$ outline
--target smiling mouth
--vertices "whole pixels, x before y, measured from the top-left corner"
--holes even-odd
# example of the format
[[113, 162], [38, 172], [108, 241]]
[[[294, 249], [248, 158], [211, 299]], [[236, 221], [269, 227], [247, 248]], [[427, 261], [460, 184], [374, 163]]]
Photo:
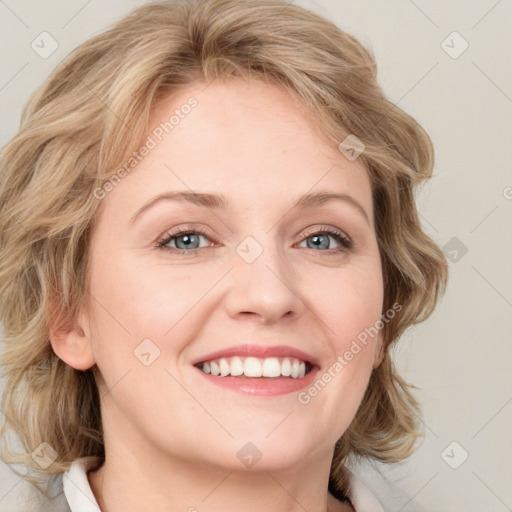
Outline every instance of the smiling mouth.
[[275, 379], [286, 378], [296, 379], [301, 378], [308, 374], [312, 369], [311, 363], [292, 357], [269, 357], [265, 358], [234, 356], [232, 357], [225, 357], [197, 363], [195, 366], [205, 373], [220, 377], [259, 378]]

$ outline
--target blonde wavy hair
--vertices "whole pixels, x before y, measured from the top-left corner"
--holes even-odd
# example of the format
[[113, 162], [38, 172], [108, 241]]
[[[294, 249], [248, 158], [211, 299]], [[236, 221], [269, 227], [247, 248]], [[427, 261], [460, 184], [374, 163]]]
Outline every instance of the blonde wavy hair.
[[[447, 285], [447, 260], [438, 246], [422, 229], [415, 202], [415, 187], [433, 175], [433, 148], [429, 136], [414, 119], [387, 99], [376, 80], [377, 70], [373, 52], [327, 19], [283, 0], [180, 0], [146, 3], [103, 31], [79, 46], [63, 60], [24, 105], [19, 132], [0, 150], [0, 319], [4, 326], [2, 364], [5, 386], [3, 394], [2, 459], [9, 464], [21, 463], [31, 470], [26, 478], [37, 486], [36, 479], [61, 474], [78, 457], [96, 455], [99, 467], [104, 458], [100, 402], [93, 369], [77, 371], [55, 356], [49, 340], [50, 330], [72, 325], [87, 293], [89, 239], [100, 203], [95, 193], [131, 156], [148, 134], [149, 117], [158, 102], [199, 81], [210, 82], [219, 77], [267, 80], [298, 98], [327, 140], [336, 146], [353, 134], [366, 145], [359, 157], [367, 168], [371, 181], [376, 231], [382, 262], [385, 312], [398, 302], [402, 307], [382, 328], [385, 352], [382, 364], [373, 371], [365, 396], [349, 428], [337, 442], [331, 467], [330, 484], [342, 490], [345, 485], [343, 466], [349, 456], [398, 463], [413, 452], [421, 430], [420, 411], [407, 383], [397, 374], [388, 350], [407, 327], [427, 319]], [[44, 441], [57, 450], [57, 459], [44, 471], [30, 455]], [[5, 440], [8, 430], [17, 434], [27, 453], [13, 453]]]

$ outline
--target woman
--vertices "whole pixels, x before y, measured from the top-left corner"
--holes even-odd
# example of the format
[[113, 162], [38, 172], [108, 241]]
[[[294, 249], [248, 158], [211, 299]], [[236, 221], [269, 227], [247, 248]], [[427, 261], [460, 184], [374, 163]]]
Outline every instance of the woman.
[[[432, 175], [433, 151], [429, 137], [414, 119], [386, 99], [376, 81], [375, 59], [358, 41], [322, 17], [282, 1], [180, 0], [146, 4], [77, 48], [35, 93], [25, 108], [20, 131], [3, 149], [0, 164], [1, 235], [0, 273], [1, 311], [6, 347], [3, 354], [5, 433], [12, 428], [26, 448], [26, 454], [2, 453], [6, 463], [24, 463], [33, 473], [26, 477], [46, 494], [48, 509], [117, 511], [238, 510], [374, 511], [383, 509], [346, 465], [363, 457], [394, 463], [411, 455], [418, 437], [418, 404], [392, 365], [389, 350], [406, 328], [429, 317], [446, 285], [447, 265], [440, 248], [422, 231], [414, 199], [414, 187]], [[57, 484], [57, 494], [42, 485], [46, 481]]]

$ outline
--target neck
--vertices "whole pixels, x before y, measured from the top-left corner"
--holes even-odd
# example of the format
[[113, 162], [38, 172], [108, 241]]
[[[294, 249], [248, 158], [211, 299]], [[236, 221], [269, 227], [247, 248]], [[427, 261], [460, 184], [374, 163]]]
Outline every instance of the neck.
[[156, 510], [164, 512], [196, 512], [219, 510], [226, 512], [258, 512], [269, 509], [278, 512], [348, 512], [354, 509], [347, 503], [342, 503], [327, 492], [329, 466], [319, 460], [310, 460], [305, 463], [294, 464], [291, 468], [268, 469], [239, 471], [200, 462], [193, 462], [167, 456], [154, 456], [147, 448], [141, 453], [132, 445], [123, 443], [108, 450], [104, 464], [97, 470], [88, 474], [89, 482], [102, 512], [152, 512]]

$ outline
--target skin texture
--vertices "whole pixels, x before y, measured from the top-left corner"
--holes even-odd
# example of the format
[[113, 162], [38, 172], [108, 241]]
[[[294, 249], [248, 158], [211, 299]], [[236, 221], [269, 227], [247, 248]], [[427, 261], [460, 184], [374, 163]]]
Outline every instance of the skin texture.
[[[316, 356], [324, 372], [364, 329], [376, 324], [382, 312], [383, 290], [382, 271], [375, 231], [370, 181], [361, 160], [349, 161], [338, 149], [320, 138], [292, 96], [269, 83], [239, 80], [196, 84], [157, 105], [149, 124], [155, 128], [193, 95], [199, 103], [102, 201], [90, 248], [89, 299], [72, 329], [51, 336], [55, 353], [76, 370], [96, 366], [105, 437], [106, 463], [88, 476], [102, 511], [233, 511], [320, 512], [352, 509], [327, 493], [329, 470], [335, 444], [356, 413], [372, 371], [381, 361], [381, 336], [374, 337], [320, 393], [304, 406], [297, 399], [297, 392], [271, 397], [247, 396], [213, 385], [190, 363], [203, 355], [250, 340], [259, 345], [291, 345]], [[179, 190], [222, 194], [232, 203], [226, 211], [175, 201], [160, 201], [129, 223], [136, 210], [160, 193]], [[334, 200], [306, 212], [291, 209], [298, 196], [319, 190], [351, 194], [367, 212], [368, 220], [348, 202]], [[177, 227], [206, 231], [185, 255], [155, 248], [156, 243]], [[317, 247], [311, 241], [326, 226], [339, 229], [354, 243], [352, 249], [335, 252], [344, 246], [330, 235]], [[263, 250], [260, 256], [249, 264], [235, 250], [247, 236], [252, 236]], [[133, 354], [144, 339], [150, 339], [161, 353], [148, 367]], [[255, 465], [246, 468], [236, 454], [250, 441], [263, 455]], [[183, 235], [167, 245], [175, 249], [186, 247]]]

